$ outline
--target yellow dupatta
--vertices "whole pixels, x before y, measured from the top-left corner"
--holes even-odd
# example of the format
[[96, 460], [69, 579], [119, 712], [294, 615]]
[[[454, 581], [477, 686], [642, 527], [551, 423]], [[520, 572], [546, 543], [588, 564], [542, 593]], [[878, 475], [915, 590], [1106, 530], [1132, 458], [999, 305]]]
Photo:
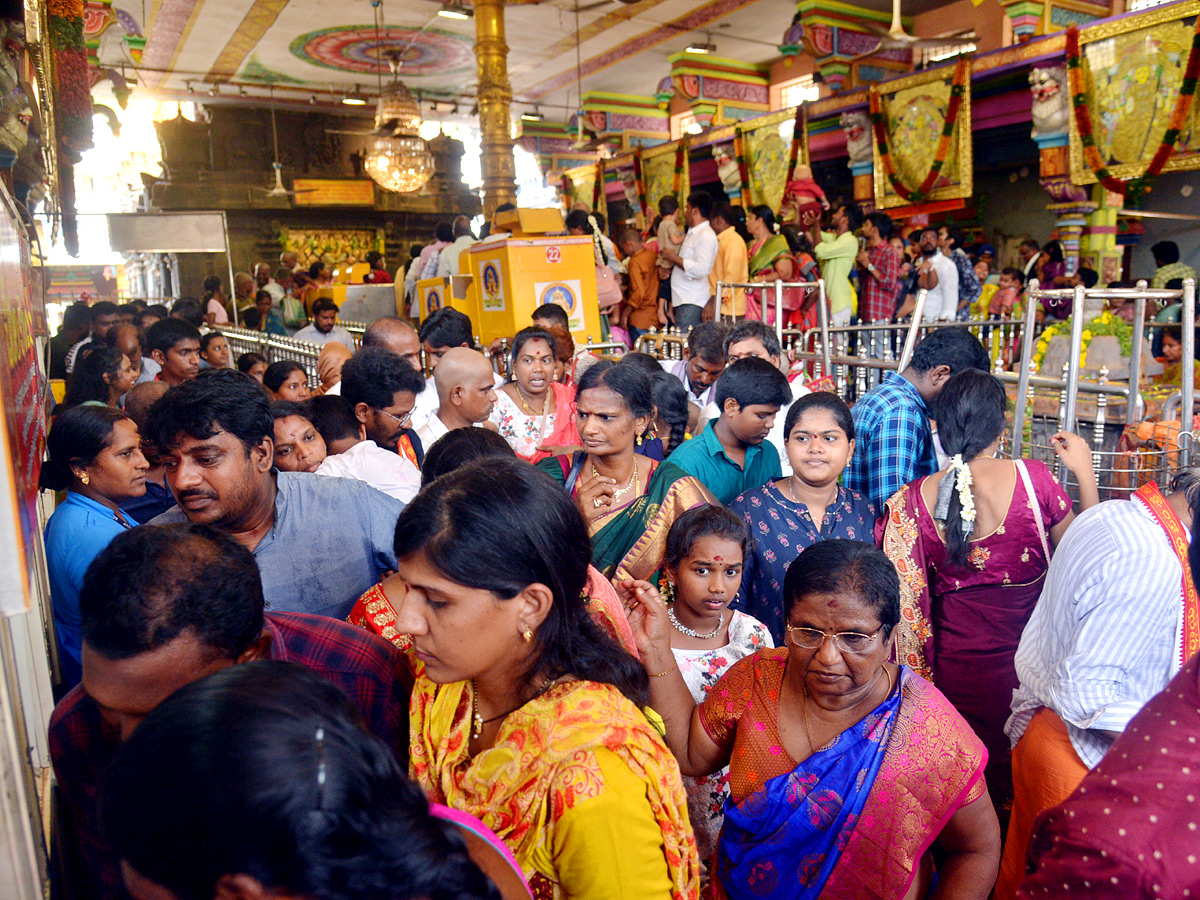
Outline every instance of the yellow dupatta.
[[540, 872], [533, 859], [549, 855], [556, 819], [572, 807], [604, 791], [603, 777], [594, 751], [603, 747], [614, 753], [645, 786], [653, 814], [661, 829], [673, 900], [696, 900], [699, 889], [699, 862], [678, 767], [664, 741], [639, 709], [612, 686], [586, 681], [564, 682], [505, 718], [495, 744], [471, 759], [468, 749], [472, 695], [469, 683], [436, 684], [424, 676], [417, 661], [418, 672], [411, 703], [410, 773], [431, 799], [478, 816], [510, 849], [529, 878], [539, 874], [555, 882], [554, 872]]

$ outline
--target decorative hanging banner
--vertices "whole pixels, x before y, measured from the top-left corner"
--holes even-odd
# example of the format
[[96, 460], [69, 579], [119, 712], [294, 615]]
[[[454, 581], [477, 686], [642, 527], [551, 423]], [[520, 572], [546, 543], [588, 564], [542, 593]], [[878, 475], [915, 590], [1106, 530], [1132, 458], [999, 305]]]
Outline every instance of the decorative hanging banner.
[[1066, 38], [1067, 65], [1073, 115], [1070, 124], [1071, 177], [1078, 183], [1100, 182], [1108, 191], [1125, 196], [1127, 203], [1134, 203], [1149, 190], [1154, 179], [1164, 170], [1200, 168], [1200, 130], [1194, 100], [1200, 68], [1200, 3], [1192, 2], [1097, 25], [1080, 32], [1074, 24], [1068, 28]]
[[745, 151], [745, 142], [741, 125], [736, 125], [734, 131], [734, 151], [741, 185], [740, 196], [740, 204], [744, 210], [750, 208], [750, 183]]
[[[681, 162], [678, 145], [664, 144], [644, 150], [641, 161], [642, 173], [645, 190], [648, 213], [651, 220], [657, 214], [659, 201], [665, 196], [686, 196], [688, 185], [687, 157], [685, 151]], [[682, 163], [684, 167], [682, 178], [677, 178], [677, 168]]]
[[804, 163], [807, 164], [807, 107], [803, 103], [797, 107], [793, 129], [793, 134], [785, 177], [783, 181], [784, 186], [793, 179], [795, 168], [798, 162], [802, 146], [804, 154]]
[[800, 132], [796, 132], [796, 115], [789, 109], [756, 118], [746, 123], [742, 132], [749, 178], [743, 180], [749, 191], [749, 206], [763, 204], [774, 210], [778, 210], [784, 193], [791, 149], [795, 139], [799, 135], [795, 164], [809, 165], [809, 156], [805, 130], [806, 116], [801, 112]]
[[956, 63], [949, 85], [945, 80], [944, 69], [901, 78], [869, 89], [870, 114], [877, 164], [874, 171], [875, 205], [881, 209], [925, 202], [970, 197], [974, 186], [971, 150], [970, 93], [971, 56], [964, 56]]

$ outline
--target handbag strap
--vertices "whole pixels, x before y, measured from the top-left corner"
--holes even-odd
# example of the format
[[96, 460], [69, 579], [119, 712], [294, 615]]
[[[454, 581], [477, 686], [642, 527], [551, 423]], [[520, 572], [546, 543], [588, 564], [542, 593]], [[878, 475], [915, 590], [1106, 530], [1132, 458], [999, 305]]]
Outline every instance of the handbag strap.
[[575, 486], [586, 460], [586, 454], [578, 450], [573, 456], [573, 461], [572, 466], [565, 480], [565, 489], [569, 496], [574, 496]]
[[1051, 552], [1045, 531], [1042, 513], [1033, 488], [1031, 479], [1023, 459], [1018, 459], [1015, 464], [1024, 486], [1027, 496], [1027, 502], [1035, 520], [1042, 548], [1047, 562], [1051, 557]]

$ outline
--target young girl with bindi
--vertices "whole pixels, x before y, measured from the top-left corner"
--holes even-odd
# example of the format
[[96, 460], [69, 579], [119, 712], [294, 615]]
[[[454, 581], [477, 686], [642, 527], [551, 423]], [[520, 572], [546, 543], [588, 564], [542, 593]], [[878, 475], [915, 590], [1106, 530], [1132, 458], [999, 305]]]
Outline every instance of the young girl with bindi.
[[[737, 515], [720, 506], [701, 506], [682, 513], [668, 534], [660, 583], [664, 585], [672, 627], [671, 642], [674, 659], [694, 699], [698, 704], [726, 670], [739, 660], [759, 650], [775, 646], [769, 632], [762, 622], [729, 607], [740, 589], [743, 564], [749, 540], [745, 526]], [[708, 776], [683, 779], [688, 799], [689, 815], [700, 852], [702, 895], [707, 891], [708, 869], [722, 824], [725, 802], [729, 794], [727, 768]], [[617, 582], [617, 589], [628, 609], [638, 592], [658, 594], [648, 581]]]

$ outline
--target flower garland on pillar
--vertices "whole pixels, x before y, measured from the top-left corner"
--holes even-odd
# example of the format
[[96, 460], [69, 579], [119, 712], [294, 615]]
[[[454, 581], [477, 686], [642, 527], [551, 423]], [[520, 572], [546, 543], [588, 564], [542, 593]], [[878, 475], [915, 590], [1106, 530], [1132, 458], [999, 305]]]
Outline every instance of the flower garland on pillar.
[[678, 197], [681, 192], [684, 167], [686, 161], [689, 144], [689, 136], [685, 134], [680, 140], [677, 146], [674, 163], [673, 184], [672, 194], [678, 199], [683, 199]]
[[648, 210], [647, 196], [643, 172], [642, 159], [643, 149], [639, 147], [634, 151], [633, 168], [638, 202], [644, 223], [648, 226], [651, 221], [651, 217]]
[[951, 86], [951, 92], [943, 127], [929, 172], [915, 190], [909, 190], [896, 173], [890, 151], [886, 118], [882, 108], [882, 101], [877, 87], [873, 85], [870, 90], [869, 99], [870, 117], [885, 175], [896, 194], [906, 201], [917, 204], [926, 200], [940, 176], [950, 149], [954, 130], [960, 110], [971, 68], [971, 56], [965, 55], [956, 63]]
[[1130, 201], [1135, 201], [1147, 191], [1173, 152], [1181, 131], [1189, 116], [1200, 73], [1200, 15], [1196, 20], [1191, 47], [1176, 103], [1159, 146], [1142, 174], [1129, 180], [1120, 179], [1112, 175], [1097, 147], [1088, 102], [1086, 84], [1080, 48], [1078, 25], [1068, 26], [1066, 38], [1067, 65], [1072, 106], [1085, 160], [1099, 181], [1107, 190], [1123, 195]]
[[599, 211], [600, 200], [603, 195], [604, 187], [604, 159], [599, 159], [595, 165], [593, 192], [591, 207], [593, 212]]
[[83, 35], [83, 21], [84, 5], [82, 0], [50, 0], [48, 5], [50, 42], [53, 53], [53, 72], [57, 127], [59, 143], [67, 162], [71, 164], [79, 161], [81, 154], [92, 146], [92, 103], [88, 78], [87, 57]]
[[748, 210], [751, 204], [750, 191], [750, 183], [747, 163], [745, 156], [745, 143], [743, 129], [739, 123], [734, 129], [734, 149], [741, 187], [740, 198], [742, 208]]

